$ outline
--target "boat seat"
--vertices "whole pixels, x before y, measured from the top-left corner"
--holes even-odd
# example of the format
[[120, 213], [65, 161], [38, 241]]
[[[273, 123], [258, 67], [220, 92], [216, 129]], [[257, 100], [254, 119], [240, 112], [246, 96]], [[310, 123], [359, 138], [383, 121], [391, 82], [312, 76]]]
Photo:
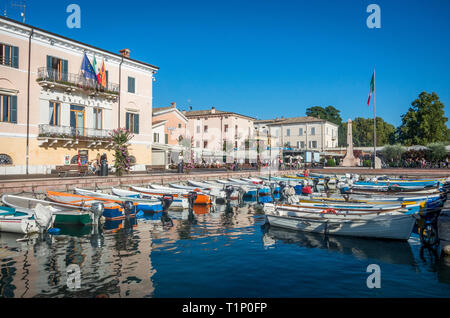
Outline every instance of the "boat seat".
[[9, 207], [4, 206], [0, 206], [0, 216], [4, 216], [13, 215], [16, 213], [16, 209]]

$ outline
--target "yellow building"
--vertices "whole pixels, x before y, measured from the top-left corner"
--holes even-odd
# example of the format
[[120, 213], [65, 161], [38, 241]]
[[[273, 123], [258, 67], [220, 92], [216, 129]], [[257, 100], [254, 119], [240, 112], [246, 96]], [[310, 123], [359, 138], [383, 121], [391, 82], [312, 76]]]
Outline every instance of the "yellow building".
[[[152, 164], [152, 125], [144, 123], [152, 123], [152, 103], [154, 75], [159, 68], [150, 64], [132, 59], [128, 49], [121, 50], [120, 55], [28, 25], [0, 16], [0, 175], [11, 174], [47, 174], [57, 166], [77, 162], [79, 152], [86, 154], [89, 161], [93, 160], [100, 154], [106, 153], [110, 164], [113, 160], [112, 144], [109, 137], [112, 130], [120, 127], [128, 129], [135, 135], [131, 142], [131, 154], [135, 162], [134, 170], [145, 170], [145, 165]], [[82, 71], [82, 63], [86, 56], [91, 63], [97, 62], [96, 72], [105, 64], [104, 79], [100, 85], [96, 79], [88, 78]]]

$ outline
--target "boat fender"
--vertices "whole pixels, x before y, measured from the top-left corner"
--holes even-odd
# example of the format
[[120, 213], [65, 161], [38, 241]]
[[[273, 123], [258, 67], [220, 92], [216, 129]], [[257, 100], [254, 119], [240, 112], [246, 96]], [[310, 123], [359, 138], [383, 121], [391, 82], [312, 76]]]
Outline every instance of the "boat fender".
[[323, 214], [336, 214], [336, 210], [334, 209], [326, 209], [321, 212]]
[[52, 235], [59, 235], [61, 231], [59, 228], [50, 228], [48, 231], [49, 234]]

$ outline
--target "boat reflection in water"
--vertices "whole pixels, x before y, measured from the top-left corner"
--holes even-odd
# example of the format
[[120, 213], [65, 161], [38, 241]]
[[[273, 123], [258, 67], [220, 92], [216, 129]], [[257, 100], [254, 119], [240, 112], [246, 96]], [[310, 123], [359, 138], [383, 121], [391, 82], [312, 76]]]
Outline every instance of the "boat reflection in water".
[[263, 239], [266, 247], [269, 247], [279, 241], [290, 244], [296, 244], [302, 247], [325, 249], [331, 252], [335, 252], [343, 254], [352, 255], [356, 258], [361, 259], [370, 259], [379, 261], [384, 263], [417, 266], [410, 244], [404, 241], [398, 241], [378, 240], [338, 236], [327, 236], [316, 233], [309, 233], [284, 229], [273, 227], [267, 227]]

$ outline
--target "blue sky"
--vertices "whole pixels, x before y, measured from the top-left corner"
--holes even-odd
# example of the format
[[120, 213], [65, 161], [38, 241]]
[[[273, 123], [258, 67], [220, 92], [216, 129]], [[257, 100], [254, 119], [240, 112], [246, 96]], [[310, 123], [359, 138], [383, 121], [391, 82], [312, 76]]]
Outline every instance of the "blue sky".
[[[115, 52], [126, 47], [130, 49], [132, 57], [161, 67], [154, 88], [154, 106], [167, 106], [173, 101], [183, 108], [205, 109], [210, 107], [237, 112], [262, 119], [279, 116], [303, 116], [307, 107], [332, 105], [339, 109], [344, 120], [357, 117], [373, 117], [373, 108], [366, 105], [372, 71], [376, 67], [377, 83], [377, 115], [397, 126], [413, 100], [423, 91], [436, 92], [446, 106], [446, 116], [450, 116], [450, 0], [414, 1], [410, 0], [370, 1], [347, 0], [337, 1], [232, 0], [186, 1], [128, 1], [124, 8], [123, 1], [59, 0], [55, 1], [27, 1], [27, 23]], [[82, 16], [81, 29], [68, 29], [66, 7], [72, 3], [80, 4]], [[381, 6], [381, 29], [368, 29], [366, 8], [371, 2]], [[17, 10], [9, 7], [10, 0], [2, 0], [0, 9], [7, 7], [9, 18], [20, 19]]]

